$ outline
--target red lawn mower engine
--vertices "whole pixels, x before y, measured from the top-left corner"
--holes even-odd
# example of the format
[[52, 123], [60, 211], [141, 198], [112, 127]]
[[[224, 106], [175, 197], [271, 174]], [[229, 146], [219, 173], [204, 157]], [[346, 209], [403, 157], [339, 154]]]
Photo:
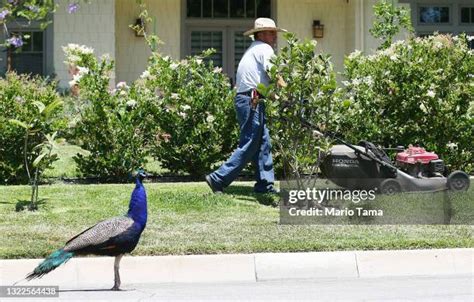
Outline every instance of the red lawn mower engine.
[[395, 163], [397, 167], [398, 167], [406, 173], [418, 178], [426, 177], [443, 176], [446, 170], [443, 160], [439, 159], [438, 155], [433, 152], [427, 152], [424, 148], [420, 147], [415, 147], [410, 145], [406, 150], [397, 154]]

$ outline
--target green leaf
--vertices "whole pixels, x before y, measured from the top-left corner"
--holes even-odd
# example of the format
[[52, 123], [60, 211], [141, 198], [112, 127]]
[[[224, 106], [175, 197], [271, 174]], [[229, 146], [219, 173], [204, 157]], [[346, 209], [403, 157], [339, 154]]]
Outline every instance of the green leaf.
[[39, 101], [34, 101], [31, 103], [37, 107], [40, 114], [43, 112], [46, 106], [41, 102]]
[[32, 167], [37, 167], [42, 160], [48, 153], [49, 152], [42, 152], [34, 161], [32, 165], [34, 166]]
[[21, 127], [25, 129], [29, 129], [28, 125], [25, 123], [15, 119], [10, 119], [9, 122], [13, 124]]
[[57, 99], [44, 108], [43, 113], [45, 117], [49, 118], [50, 114], [57, 108], [63, 105], [63, 101], [59, 99]]
[[261, 83], [259, 83], [256, 88], [256, 89], [260, 95], [265, 96], [263, 97], [268, 97], [268, 87]]

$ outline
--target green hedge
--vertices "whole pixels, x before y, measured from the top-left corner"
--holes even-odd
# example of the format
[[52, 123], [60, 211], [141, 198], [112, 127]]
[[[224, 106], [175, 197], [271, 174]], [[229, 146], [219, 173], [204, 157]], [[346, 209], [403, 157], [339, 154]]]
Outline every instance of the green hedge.
[[365, 55], [359, 52], [354, 52], [345, 60], [345, 76], [347, 80], [343, 82], [346, 101], [350, 105], [344, 115], [344, 134], [353, 141], [365, 139], [387, 146], [418, 144], [438, 153], [445, 161], [451, 170], [462, 169], [468, 172], [474, 172], [474, 56], [467, 43], [472, 37], [460, 36], [436, 35], [424, 38], [415, 38], [394, 43], [387, 49], [378, 51], [372, 55]]

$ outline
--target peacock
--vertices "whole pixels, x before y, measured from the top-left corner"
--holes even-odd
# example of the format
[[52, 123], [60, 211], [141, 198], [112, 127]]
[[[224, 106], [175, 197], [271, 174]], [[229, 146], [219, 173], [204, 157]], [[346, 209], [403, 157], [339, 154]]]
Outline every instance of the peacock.
[[115, 256], [114, 267], [114, 285], [112, 290], [119, 290], [121, 284], [119, 272], [120, 262], [124, 254], [132, 252], [137, 245], [147, 222], [147, 198], [146, 191], [142, 182], [147, 175], [141, 168], [137, 173], [135, 181], [136, 185], [132, 193], [129, 205], [129, 209], [127, 215], [116, 217], [102, 221], [80, 233], [69, 240], [63, 248], [57, 250], [50, 255], [34, 269], [34, 271], [27, 275], [26, 280], [30, 280], [41, 277], [65, 263], [74, 256], [79, 255], [90, 255], [88, 254], [100, 255]]

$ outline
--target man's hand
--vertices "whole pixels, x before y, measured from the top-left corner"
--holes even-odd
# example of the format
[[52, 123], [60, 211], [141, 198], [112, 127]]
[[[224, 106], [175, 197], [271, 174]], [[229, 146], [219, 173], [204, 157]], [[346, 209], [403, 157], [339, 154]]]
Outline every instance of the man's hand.
[[285, 88], [287, 87], [287, 83], [284, 80], [280, 75], [276, 76], [278, 77], [277, 82], [278, 87]]

